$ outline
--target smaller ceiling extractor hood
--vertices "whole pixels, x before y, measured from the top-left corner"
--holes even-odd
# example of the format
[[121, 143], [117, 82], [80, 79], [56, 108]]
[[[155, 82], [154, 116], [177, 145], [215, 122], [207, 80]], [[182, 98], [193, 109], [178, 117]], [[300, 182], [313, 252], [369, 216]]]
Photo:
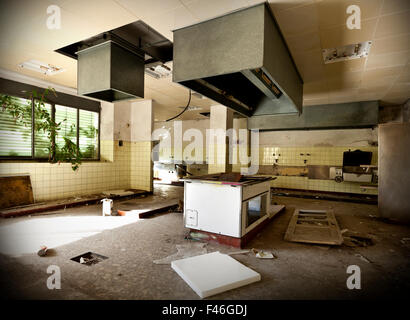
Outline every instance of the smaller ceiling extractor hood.
[[77, 72], [77, 89], [79, 94], [111, 102], [121, 100], [133, 98], [144, 98], [144, 55], [133, 52], [113, 41], [104, 42], [77, 52], [78, 57]]
[[236, 11], [222, 16], [180, 29], [174, 30], [173, 80], [211, 99], [229, 107], [247, 117], [263, 115], [301, 113], [302, 109], [303, 82], [268, 4], [261, 4]]
[[142, 21], [138, 20], [132, 23], [99, 34], [56, 50], [58, 52], [71, 58], [78, 60], [77, 67], [77, 89], [79, 94], [111, 102], [128, 99], [144, 97], [144, 72], [160, 69], [164, 66], [166, 62], [172, 61], [172, 42], [157, 32]]

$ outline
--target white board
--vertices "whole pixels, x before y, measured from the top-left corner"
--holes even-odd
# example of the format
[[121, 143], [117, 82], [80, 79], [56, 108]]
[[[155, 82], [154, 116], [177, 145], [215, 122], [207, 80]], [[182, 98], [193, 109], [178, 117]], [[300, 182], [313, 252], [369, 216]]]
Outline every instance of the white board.
[[233, 289], [255, 282], [260, 281], [261, 277], [260, 274], [245, 266], [228, 255], [217, 252], [206, 254], [179, 260], [174, 261], [170, 264], [177, 273], [202, 299], [213, 295]]

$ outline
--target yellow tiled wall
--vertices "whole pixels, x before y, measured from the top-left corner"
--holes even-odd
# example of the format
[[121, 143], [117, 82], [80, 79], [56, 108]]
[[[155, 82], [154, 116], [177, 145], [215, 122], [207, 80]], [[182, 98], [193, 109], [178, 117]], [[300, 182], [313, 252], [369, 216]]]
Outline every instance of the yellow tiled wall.
[[229, 145], [223, 144], [214, 144], [213, 146], [213, 150], [210, 150], [210, 154], [206, 155], [208, 156], [207, 163], [208, 161], [208, 172], [209, 174], [214, 173], [224, 172], [228, 169], [227, 168], [226, 162], [228, 162], [230, 158], [227, 158], [226, 149], [229, 148]]
[[[279, 155], [277, 165], [292, 166], [317, 165], [343, 166], [343, 151], [359, 149], [363, 151], [369, 151], [373, 152], [372, 161], [373, 166], [378, 164], [378, 148], [367, 145], [368, 141], [377, 141], [377, 132], [372, 129], [359, 129], [355, 130], [334, 130], [262, 133], [259, 138], [260, 144], [256, 151], [259, 158], [258, 165], [272, 165], [276, 162], [273, 154]], [[277, 187], [312, 190], [367, 194], [377, 194], [377, 190], [373, 189], [364, 190], [360, 189], [361, 183], [349, 182], [336, 183], [332, 180], [307, 179], [307, 177], [277, 176], [276, 180], [272, 181], [272, 186]], [[159, 157], [161, 161], [181, 160], [182, 150], [175, 150], [171, 146], [160, 151]], [[216, 157], [220, 162], [208, 166], [208, 173], [224, 171], [225, 165], [220, 161], [224, 159], [224, 152], [225, 144], [219, 149], [215, 145]], [[232, 171], [240, 172], [241, 168], [249, 165], [239, 163], [239, 149], [247, 150], [247, 144], [243, 141], [236, 145], [237, 162], [232, 164]], [[204, 142], [202, 160], [196, 155], [188, 160], [209, 162], [209, 157], [207, 153], [208, 145]], [[246, 123], [239, 123], [237, 118], [235, 129], [246, 128]], [[197, 122], [183, 125], [185, 129], [197, 126]], [[202, 131], [209, 127], [209, 123], [201, 125]], [[183, 148], [190, 142], [185, 142], [181, 143]], [[172, 136], [172, 131], [169, 124], [167, 128]], [[161, 122], [157, 127], [163, 126]]]
[[[353, 151], [357, 149], [364, 151], [368, 151], [372, 152], [372, 165], [377, 165], [378, 161], [378, 148], [369, 146], [367, 147], [343, 147], [339, 146], [335, 147], [289, 147], [261, 146], [259, 150], [259, 161], [260, 165], [273, 165], [276, 156], [278, 159], [277, 165], [291, 166], [318, 165], [343, 166], [343, 152], [350, 150]], [[341, 192], [367, 194], [377, 194], [377, 190], [364, 190], [360, 189], [360, 183], [348, 182], [337, 183], [331, 180], [308, 179], [308, 177], [277, 176], [277, 179], [271, 182], [272, 187], [301, 189], [323, 191]], [[304, 159], [307, 159], [307, 164], [304, 163]], [[305, 155], [310, 153], [310, 156]]]
[[131, 154], [130, 161], [130, 184], [131, 188], [139, 189], [143, 190], [152, 191], [153, 189], [152, 181], [153, 177], [152, 158], [151, 160], [152, 141], [146, 141], [142, 142], [130, 142], [130, 150]]
[[151, 142], [131, 142], [123, 141], [123, 146], [120, 147], [118, 141], [101, 141], [100, 145], [101, 149], [101, 161], [84, 161], [77, 171], [73, 171], [69, 163], [54, 164], [35, 162], [4, 162], [0, 163], [0, 175], [17, 174], [30, 174], [34, 197], [36, 202], [81, 196], [111, 190], [134, 188], [148, 191], [152, 191]]
[[[259, 146], [259, 153], [259, 165], [274, 165], [274, 158], [273, 154], [277, 155], [278, 160], [277, 164], [287, 166], [319, 165], [342, 166], [343, 162], [343, 152], [358, 149], [372, 152], [372, 165], [377, 165], [378, 161], [378, 148], [369, 146], [365, 147], [338, 146], [336, 147], [289, 147]], [[331, 180], [308, 179], [308, 177], [280, 176], [276, 176], [277, 179], [271, 182], [272, 187], [313, 190], [320, 191], [340, 192], [366, 194], [377, 194], [377, 190], [364, 190], [360, 189], [361, 183], [349, 182], [336, 183], [335, 181]], [[208, 173], [220, 172], [224, 171], [224, 164], [216, 164], [208, 166]], [[173, 160], [169, 157], [165, 157], [166, 154], [174, 155], [174, 148], [164, 150], [160, 156], [160, 160]], [[237, 163], [232, 165], [232, 172], [240, 172], [241, 167], [247, 167], [246, 163], [242, 166], [239, 162], [239, 155], [237, 155]], [[214, 151], [219, 153], [214, 158], [220, 160], [224, 158], [223, 154], [224, 148]], [[203, 154], [207, 156], [206, 150], [204, 147]], [[237, 151], [241, 148], [247, 147], [238, 146]], [[304, 163], [304, 159], [307, 159], [307, 164]]]

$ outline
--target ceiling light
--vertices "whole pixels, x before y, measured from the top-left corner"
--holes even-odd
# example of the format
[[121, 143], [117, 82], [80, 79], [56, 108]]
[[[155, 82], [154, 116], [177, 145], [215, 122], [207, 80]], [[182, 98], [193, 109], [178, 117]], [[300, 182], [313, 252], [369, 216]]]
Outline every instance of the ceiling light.
[[322, 50], [323, 58], [325, 64], [331, 63], [348, 60], [356, 59], [368, 56], [369, 52], [372, 43], [373, 42], [369, 41], [348, 45], [336, 48], [330, 48]]
[[[193, 111], [202, 110], [202, 107], [196, 106], [189, 106], [187, 109], [187, 111]], [[177, 108], [184, 109], [187, 107], [181, 106]]]
[[31, 70], [48, 75], [54, 75], [61, 72], [65, 71], [65, 69], [49, 64], [36, 60], [30, 60], [19, 64], [19, 67]]
[[172, 73], [172, 69], [164, 64], [159, 64], [159, 65], [147, 67], [145, 69], [145, 73], [157, 79], [164, 78], [170, 76]]

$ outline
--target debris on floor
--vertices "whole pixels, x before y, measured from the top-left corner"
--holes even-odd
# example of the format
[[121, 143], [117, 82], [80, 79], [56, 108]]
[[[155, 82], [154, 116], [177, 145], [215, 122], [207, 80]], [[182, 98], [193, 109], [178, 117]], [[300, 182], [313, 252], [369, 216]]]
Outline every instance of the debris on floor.
[[342, 232], [343, 238], [343, 243], [345, 246], [354, 247], [365, 247], [369, 246], [374, 245], [374, 243], [373, 239], [369, 235], [347, 230], [348, 229], [344, 229]]
[[41, 257], [43, 257], [47, 255], [47, 249], [49, 249], [45, 246], [41, 246], [41, 249], [36, 253]]
[[359, 258], [363, 261], [369, 263], [371, 263], [371, 261], [362, 255], [360, 254], [355, 254], [355, 256]]
[[51, 249], [45, 246], [41, 246], [41, 249], [37, 252], [38, 256], [43, 257], [51, 257], [56, 256], [56, 251], [55, 249]]
[[258, 250], [253, 248], [252, 250], [251, 250], [253, 254], [254, 254], [256, 258], [265, 259], [276, 259], [277, 257], [271, 252], [264, 250]]
[[405, 247], [410, 248], [410, 237], [404, 237], [406, 238], [402, 238], [400, 241]]
[[129, 214], [129, 211], [119, 210], [117, 210], [118, 217], [119, 216], [126, 216], [128, 211]]
[[108, 257], [98, 254], [91, 252], [87, 252], [83, 254], [70, 259], [70, 260], [89, 266], [96, 264], [106, 259], [108, 259]]
[[410, 242], [410, 238], [406, 237], [407, 238], [402, 238], [401, 241], [403, 244], [409, 243]]
[[183, 239], [187, 240], [200, 241], [205, 240], [203, 241], [207, 241], [211, 239], [217, 239], [215, 236], [206, 234], [205, 233], [195, 232], [191, 232]]
[[129, 196], [134, 194], [134, 191], [130, 190], [111, 190], [109, 191], [103, 191], [102, 193], [107, 196], [113, 197], [114, 196], [120, 196], [124, 197], [125, 196]]
[[317, 210], [295, 209], [294, 213], [289, 223], [289, 225], [284, 238], [287, 241], [319, 244], [338, 245], [343, 244], [343, 238], [337, 222], [333, 212], [333, 210]]
[[250, 252], [250, 250], [239, 250], [241, 251], [236, 251], [228, 253], [226, 254], [230, 255], [245, 254], [251, 253]]
[[169, 264], [173, 261], [186, 258], [200, 255], [208, 253], [207, 252], [207, 243], [186, 243], [184, 244], [176, 245], [177, 251], [178, 252], [161, 259], [155, 260], [154, 259], [153, 263], [158, 264]]
[[178, 206], [175, 210], [175, 212], [183, 213], [184, 211], [184, 202], [181, 200], [178, 201]]
[[202, 298], [204, 298], [262, 280], [260, 274], [242, 264], [226, 254], [222, 254], [218, 251], [184, 259], [173, 261], [170, 265], [178, 275]]

